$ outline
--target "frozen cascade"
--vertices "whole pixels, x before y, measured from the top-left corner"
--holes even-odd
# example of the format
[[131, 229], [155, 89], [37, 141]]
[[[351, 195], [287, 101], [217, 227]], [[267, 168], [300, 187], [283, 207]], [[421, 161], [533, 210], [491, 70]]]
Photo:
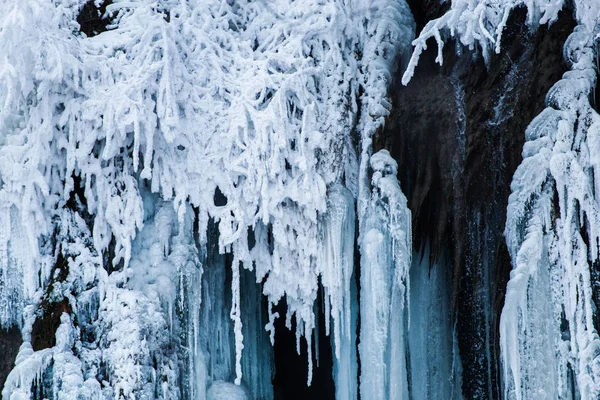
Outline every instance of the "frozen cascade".
[[[396, 56], [408, 54], [416, 25], [404, 0], [275, 0], [271, 2], [139, 0], [114, 0], [107, 6], [108, 30], [86, 38], [75, 22], [85, 0], [7, 0], [0, 3], [0, 245], [0, 327], [20, 325], [25, 339], [3, 391], [3, 398], [115, 398], [272, 399], [274, 320], [280, 318], [296, 326], [297, 341], [306, 340], [310, 383], [312, 362], [319, 362], [315, 309], [322, 288], [326, 332], [331, 338], [337, 399], [358, 399], [358, 365], [363, 399], [460, 398], [460, 357], [452, 319], [444, 256], [429, 266], [428, 249], [413, 254], [410, 213], [396, 178], [397, 164], [385, 150], [372, 155], [372, 138], [392, 108], [387, 98]], [[522, 168], [515, 175], [506, 233], [514, 265], [501, 324], [504, 376], [508, 398], [600, 396], [600, 342], [596, 330], [590, 270], [597, 261], [598, 218], [600, 119], [587, 100], [595, 82], [593, 1], [575, 0], [580, 26], [564, 49], [572, 69], [548, 94], [548, 107], [529, 127]], [[415, 42], [416, 49], [406, 74], [408, 80], [429, 37], [441, 45], [449, 32], [467, 46], [479, 45], [486, 61], [491, 51], [498, 52], [509, 11], [525, 3], [530, 9], [529, 24], [555, 21], [562, 2], [509, 0], [493, 2], [452, 0], [448, 13], [427, 25]], [[482, 313], [481, 341], [489, 351], [492, 316]], [[475, 277], [489, 283], [487, 260], [468, 266]], [[488, 235], [479, 219], [472, 222], [472, 242], [483, 243]], [[506, 120], [501, 98], [492, 125]], [[489, 286], [476, 292], [481, 303], [489, 302]], [[356, 226], [359, 230], [360, 274], [355, 257]], [[287, 316], [273, 312], [279, 302], [287, 303]], [[456, 102], [463, 102], [464, 88], [456, 86]], [[541, 375], [540, 364], [553, 366], [550, 375]], [[39, 330], [45, 319], [55, 324], [55, 329]], [[47, 344], [35, 338], [50, 334]]]
[[272, 369], [273, 361], [273, 349], [270, 342], [269, 335], [265, 328], [268, 318], [264, 299], [262, 295], [260, 284], [256, 282], [255, 276], [251, 271], [241, 270], [241, 290], [242, 302], [241, 309], [242, 315], [246, 316], [243, 327], [244, 343], [244, 351], [242, 359], [243, 383], [249, 394], [249, 398], [253, 400], [268, 400], [273, 399]]
[[[196, 399], [222, 398], [216, 393], [238, 393], [233, 389], [227, 389], [227, 382], [232, 383], [235, 377], [235, 348], [233, 322], [230, 317], [231, 301], [231, 254], [219, 254], [216, 226], [210, 222], [208, 233], [208, 246], [203, 263], [203, 271], [200, 282], [191, 280], [187, 290], [190, 297], [201, 296], [202, 301], [189, 309], [190, 332], [188, 334], [189, 347], [194, 355], [190, 361], [192, 374], [189, 379], [196, 384], [189, 396]], [[246, 270], [241, 270], [240, 286], [242, 302], [241, 309], [243, 315], [247, 316], [242, 328], [244, 343], [242, 362], [243, 378], [241, 384], [245, 388], [241, 393], [246, 393], [256, 400], [273, 399], [273, 389], [271, 381], [272, 350], [268, 334], [264, 328], [266, 321], [266, 312], [262, 306], [263, 299], [260, 286], [256, 283], [254, 274]]]
[[[216, 230], [209, 226], [207, 255], [204, 263], [201, 288], [201, 301], [197, 335], [199, 350], [202, 354], [206, 377], [205, 375], [207, 389], [213, 381], [220, 381], [231, 382], [234, 378], [233, 374], [235, 359], [235, 345], [233, 335], [233, 322], [229, 316], [231, 307], [231, 281], [230, 266], [227, 262], [231, 263], [230, 255], [219, 254], [217, 246]], [[198, 393], [199, 398], [203, 398], [203, 394]]]
[[[500, 340], [505, 396], [509, 398], [598, 398], [598, 337], [594, 321], [597, 317], [594, 291], [590, 279], [597, 265], [597, 190], [594, 160], [597, 151], [593, 146], [597, 115], [589, 101], [596, 82], [594, 53], [596, 49], [599, 9], [596, 1], [581, 0], [572, 2], [579, 26], [565, 45], [565, 55], [571, 69], [546, 97], [548, 107], [529, 127], [523, 152], [524, 161], [514, 177], [505, 234], [513, 265], [500, 325]], [[411, 79], [420, 54], [425, 49], [428, 39], [435, 39], [438, 45], [437, 63], [442, 64], [442, 46], [449, 35], [473, 50], [476, 46], [488, 64], [491, 52], [499, 53], [508, 18], [514, 8], [524, 5], [527, 9], [527, 24], [534, 27], [555, 21], [566, 2], [528, 1], [483, 2], [462, 0], [453, 0], [441, 18], [429, 21], [414, 42], [415, 51], [403, 78], [404, 85]], [[484, 242], [486, 234], [481, 225], [472, 231], [475, 244]], [[492, 123], [503, 120], [505, 116], [499, 111]], [[486, 270], [483, 264], [481, 277], [485, 278]]]
[[552, 88], [546, 96], [547, 108], [533, 120], [527, 130], [522, 162], [513, 179], [505, 234], [514, 267], [507, 289], [506, 301], [501, 316], [501, 348], [507, 398], [521, 399], [536, 398], [598, 398], [600, 394], [600, 339], [594, 324], [595, 310], [590, 271], [597, 264], [600, 233], [599, 181], [600, 117], [590, 103], [589, 98], [596, 84], [596, 31], [598, 24], [579, 25], [564, 45], [564, 57], [571, 69]]
[[361, 299], [360, 306], [361, 324], [359, 349], [361, 366], [360, 390], [362, 398], [383, 399], [408, 399], [408, 383], [406, 347], [409, 313], [408, 295], [409, 289], [409, 272], [412, 252], [411, 235], [411, 215], [406, 205], [407, 201], [400, 188], [396, 177], [397, 165], [386, 150], [382, 150], [371, 157], [370, 165], [372, 169], [372, 190], [369, 211], [362, 223], [360, 242], [361, 261], [360, 292]]

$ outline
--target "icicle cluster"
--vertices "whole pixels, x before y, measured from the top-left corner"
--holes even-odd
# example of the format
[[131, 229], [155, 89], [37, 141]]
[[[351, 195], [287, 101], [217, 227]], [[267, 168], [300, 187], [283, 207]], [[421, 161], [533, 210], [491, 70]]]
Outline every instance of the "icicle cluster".
[[[0, 2], [0, 94], [0, 326], [18, 323], [29, 333], [43, 306], [66, 300], [72, 312], [58, 331], [70, 329], [72, 346], [32, 351], [27, 334], [18, 365], [37, 365], [14, 369], [5, 392], [30, 394], [35, 377], [46, 373], [51, 362], [57, 378], [60, 353], [82, 361], [75, 369], [81, 381], [64, 393], [83, 387], [90, 378], [103, 385], [90, 387], [88, 395], [124, 398], [160, 393], [166, 398], [180, 397], [178, 380], [190, 381], [190, 394], [203, 399], [213, 381], [232, 380], [242, 384], [244, 310], [257, 317], [261, 308], [242, 305], [244, 269], [252, 270], [270, 304], [268, 328], [273, 339], [274, 305], [286, 298], [288, 326], [295, 317], [298, 337], [305, 336], [310, 353], [314, 305], [320, 276], [332, 318], [338, 373], [349, 398], [356, 397], [356, 370], [344, 370], [347, 356], [355, 366], [352, 292], [354, 203], [357, 192], [358, 159], [352, 137], [357, 125], [363, 139], [361, 161], [365, 166], [370, 154], [370, 138], [391, 108], [386, 98], [398, 42], [405, 51], [413, 35], [414, 23], [405, 2], [318, 0], [260, 2], [161, 0], [111, 1], [107, 6], [108, 30], [89, 38], [82, 34], [75, 19], [87, 0], [9, 0]], [[218, 252], [232, 254], [230, 311], [225, 314], [233, 321], [232, 337], [223, 340], [224, 360], [235, 351], [232, 368], [220, 376], [201, 337], [200, 319], [216, 317], [202, 302], [203, 273], [216, 265], [205, 257], [211, 240], [218, 240]], [[268, 395], [269, 389], [249, 371], [250, 392]], [[60, 256], [66, 258], [64, 281], [55, 267]], [[190, 365], [188, 378], [176, 370], [183, 364]], [[217, 234], [209, 238], [211, 220], [216, 224]], [[211, 279], [225, 284], [223, 271]], [[25, 380], [20, 373], [26, 369], [32, 371]], [[190, 352], [166, 350], [187, 348]]]
[[[173, 383], [177, 382], [179, 352], [167, 350], [176, 346], [177, 321], [168, 320], [174, 317], [174, 306], [167, 303], [175, 296], [171, 293], [175, 288], [170, 277], [187, 274], [196, 267], [197, 259], [195, 247], [190, 245], [191, 219], [179, 228], [172, 207], [158, 204], [154, 223], [146, 220], [146, 225], [133, 244], [135, 251], [129, 269], [108, 275], [102, 265], [102, 258], [93, 249], [87, 224], [77, 213], [65, 210], [60, 219], [60, 229], [56, 240], [61, 243], [60, 256], [66, 261], [53, 271], [54, 280], [46, 292], [25, 309], [23, 327], [24, 342], [19, 353], [16, 367], [9, 375], [3, 391], [4, 398], [9, 398], [14, 393], [21, 393], [28, 398], [32, 397], [31, 390], [36, 389], [38, 397], [50, 389], [55, 399], [85, 398], [154, 398], [157, 392], [166, 398], [179, 398], [179, 388]], [[53, 303], [67, 301], [73, 314], [62, 313], [60, 326], [56, 332], [56, 343], [54, 347], [33, 351], [32, 346], [34, 323], [40, 312]], [[42, 376], [51, 377], [51, 384], [44, 380]], [[41, 332], [46, 336], [53, 332]]]
[[449, 35], [458, 39], [461, 44], [473, 50], [477, 45], [486, 63], [489, 62], [492, 50], [496, 53], [500, 53], [502, 34], [512, 10], [523, 6], [527, 8], [528, 13], [527, 24], [532, 25], [551, 23], [555, 21], [564, 4], [563, 0], [456, 0], [452, 0], [449, 11], [440, 17], [429, 21], [413, 42], [414, 50], [407, 68], [402, 78], [402, 83], [406, 86], [412, 77], [420, 56], [423, 51], [427, 49], [427, 40], [434, 38], [438, 47], [438, 53], [435, 61], [442, 66], [443, 56], [444, 37]]
[[[318, 266], [325, 297], [325, 314], [330, 315], [333, 323], [333, 346], [335, 354], [335, 362], [336, 398], [357, 399], [358, 379], [356, 346], [357, 312], [356, 286], [354, 274], [355, 229], [356, 223], [355, 216], [354, 199], [349, 190], [340, 185], [336, 185], [331, 188], [328, 197], [327, 213], [321, 225], [323, 232], [319, 243], [321, 250]], [[325, 319], [326, 335], [330, 335], [331, 326], [330, 318]]]
[[551, 89], [546, 97], [547, 108], [533, 120], [527, 130], [522, 162], [513, 179], [505, 234], [514, 267], [507, 289], [506, 301], [501, 318], [501, 346], [507, 397], [516, 399], [539, 398], [569, 398], [577, 394], [584, 398], [597, 398], [600, 394], [600, 338], [594, 325], [595, 309], [590, 270], [597, 268], [600, 233], [600, 188], [598, 155], [600, 151], [600, 116], [589, 102], [596, 83], [596, 54], [594, 26], [579, 25], [564, 44], [564, 56], [571, 69]]

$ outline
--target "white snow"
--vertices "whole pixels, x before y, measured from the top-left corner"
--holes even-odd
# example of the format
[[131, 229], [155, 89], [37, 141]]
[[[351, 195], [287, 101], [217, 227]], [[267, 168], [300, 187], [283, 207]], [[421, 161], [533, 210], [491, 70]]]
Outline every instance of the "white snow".
[[[214, 379], [244, 383], [244, 353], [256, 354], [263, 345], [260, 336], [249, 339], [255, 344], [245, 349], [244, 338], [259, 327], [243, 319], [257, 317], [261, 308], [245, 306], [243, 296], [251, 284], [240, 282], [247, 270], [252, 270], [272, 308], [285, 297], [289, 321], [295, 318], [299, 336], [311, 344], [315, 320], [313, 312], [319, 281], [327, 292], [340, 392], [355, 398], [356, 369], [339, 366], [356, 363], [353, 306], [354, 198], [360, 192], [370, 151], [370, 138], [390, 110], [387, 93], [396, 54], [406, 52], [415, 27], [405, 2], [321, 0], [259, 2], [146, 0], [114, 1], [106, 9], [113, 18], [108, 31], [89, 38], [79, 32], [76, 18], [85, 0], [8, 0], [0, 3], [0, 260], [0, 325], [20, 323], [27, 307], [34, 311], [48, 295], [51, 301], [67, 300], [81, 324], [73, 327], [82, 337], [72, 354], [82, 362], [82, 380], [94, 379], [101, 383], [103, 396], [143, 397], [152, 391], [177, 398], [180, 378], [191, 395], [202, 397]], [[269, 396], [268, 378], [248, 370], [251, 394]], [[59, 253], [66, 257], [68, 280], [49, 285]], [[233, 254], [233, 262], [217, 262], [203, 258], [216, 239], [219, 254]], [[352, 138], [355, 130], [364, 142], [359, 160]], [[231, 268], [230, 298], [225, 298], [225, 268]], [[208, 333], [220, 335], [213, 349], [206, 345]], [[218, 233], [209, 238], [209, 220], [215, 221]], [[34, 316], [23, 323], [23, 331], [31, 330]], [[271, 333], [276, 314], [271, 312], [267, 326]], [[166, 353], [169, 346], [191, 351]], [[181, 364], [189, 370], [177, 376]], [[327, 236], [325, 248], [318, 242]]]
[[207, 400], [247, 400], [248, 397], [243, 388], [235, 384], [230, 383], [222, 381], [215, 381], [210, 387], [207, 393]]
[[[550, 24], [556, 20], [559, 12], [564, 6], [565, 0], [451, 0], [450, 9], [439, 18], [428, 21], [418, 36], [413, 42], [414, 49], [409, 63], [402, 77], [402, 84], [407, 85], [413, 75], [419, 59], [423, 51], [427, 49], [427, 41], [433, 37], [438, 47], [438, 53], [435, 61], [442, 66], [444, 40], [449, 36], [454, 37], [463, 45], [473, 50], [477, 47], [487, 64], [492, 52], [500, 53], [503, 32], [505, 28], [511, 11], [519, 7], [527, 7], [527, 24], [533, 26], [541, 24]], [[579, 4], [583, 4], [592, 9], [590, 13], [598, 11], [596, 6], [591, 6], [594, 0], [578, 0], [578, 15], [585, 15]]]

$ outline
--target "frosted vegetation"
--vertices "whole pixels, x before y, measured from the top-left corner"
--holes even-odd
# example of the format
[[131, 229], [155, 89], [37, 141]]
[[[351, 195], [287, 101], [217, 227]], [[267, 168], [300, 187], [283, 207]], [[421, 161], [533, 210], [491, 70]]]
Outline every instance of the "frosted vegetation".
[[[419, 344], [430, 322], [418, 317], [411, 332], [411, 296], [432, 304], [430, 313], [448, 337], [454, 330], [433, 305], [437, 299], [448, 299], [436, 267], [428, 278], [410, 270], [412, 262], [411, 214], [396, 177], [398, 165], [385, 150], [372, 155], [371, 137], [383, 124], [391, 106], [386, 96], [397, 61], [407, 66], [402, 82], [409, 82], [428, 39], [435, 38], [441, 57], [444, 40], [451, 35], [489, 60], [490, 52], [500, 52], [502, 33], [512, 8], [527, 6], [529, 25], [553, 23], [563, 5], [560, 0], [453, 1], [447, 14], [428, 23], [416, 39], [412, 15], [404, 0], [278, 0], [265, 2], [160, 0], [113, 1], [105, 7], [109, 30], [87, 37], [75, 22], [85, 0], [3, 0], [0, 9], [0, 327], [19, 326], [24, 340], [2, 393], [3, 399], [154, 399], [273, 399], [271, 375], [275, 320], [279, 317], [296, 330], [298, 351], [305, 340], [309, 386], [312, 378], [316, 299], [319, 288], [323, 288], [326, 332], [332, 338], [337, 399], [358, 399], [358, 360], [363, 399], [402, 399], [418, 395], [417, 383], [428, 382], [428, 398], [460, 398], [460, 361], [453, 337], [438, 345], [448, 353], [438, 369], [452, 375], [444, 381], [407, 354], [433, 354], [433, 350]], [[527, 128], [523, 162], [514, 176], [505, 233], [513, 265], [501, 322], [503, 379], [507, 399], [600, 397], [600, 339], [595, 329], [590, 270], [598, 262], [600, 166], [600, 119], [589, 100], [595, 86], [599, 9], [593, 0], [575, 0], [578, 26], [564, 47], [570, 70], [548, 93], [546, 109]], [[64, 304], [51, 346], [34, 349], [34, 324], [54, 304]], [[431, 295], [411, 291], [410, 278], [414, 274], [420, 285], [435, 287]], [[285, 299], [288, 314], [279, 316], [274, 307]], [[355, 260], [356, 242], [361, 256]]]

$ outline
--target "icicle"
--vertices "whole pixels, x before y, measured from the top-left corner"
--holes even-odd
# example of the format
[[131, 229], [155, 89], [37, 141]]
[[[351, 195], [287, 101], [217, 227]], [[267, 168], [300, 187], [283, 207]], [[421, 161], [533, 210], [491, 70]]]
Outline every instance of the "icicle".
[[240, 261], [235, 257], [232, 266], [232, 304], [230, 316], [234, 323], [235, 347], [235, 384], [240, 386], [242, 377], [242, 368], [241, 363], [242, 353], [244, 346], [243, 342], [242, 323], [240, 313], [240, 300], [241, 302], [240, 293]]
[[[352, 288], [355, 284], [353, 280], [354, 261], [355, 219], [354, 200], [349, 190], [340, 185], [335, 185], [329, 189], [328, 198], [328, 210], [322, 223], [323, 236], [319, 243], [320, 247], [319, 264], [318, 269], [321, 275], [321, 282], [324, 289], [324, 307], [326, 335], [330, 334], [329, 315], [333, 321], [333, 333], [332, 344], [335, 354], [334, 365], [335, 373], [336, 391], [338, 398], [356, 399], [357, 387], [356, 363], [356, 341], [356, 318], [352, 318], [352, 305], [356, 306], [356, 291], [352, 292]], [[318, 356], [318, 343], [316, 343], [317, 352]]]
[[[406, 50], [413, 35], [414, 23], [407, 4], [380, 0], [365, 7], [364, 2], [306, 0], [301, 7], [286, 0], [274, 2], [279, 16], [261, 2], [137, 2], [133, 8], [120, 1], [106, 6], [111, 28], [88, 37], [76, 32], [82, 1], [8, 0], [0, 3], [0, 204], [0, 209], [9, 212], [10, 225], [0, 239], [0, 253], [7, 252], [0, 291], [0, 324], [14, 323], [24, 307], [36, 308], [42, 295], [66, 295], [78, 321], [91, 317], [80, 312], [90, 304], [77, 298], [87, 296], [98, 322], [78, 355], [92, 379], [101, 379], [98, 365], [103, 365], [109, 375], [102, 394], [141, 397], [166, 391], [175, 397], [174, 370], [183, 364], [190, 367], [182, 389], [192, 397], [205, 398], [210, 383], [234, 379], [242, 384], [242, 316], [240, 267], [253, 269], [271, 308], [266, 326], [274, 341], [274, 305], [284, 298], [288, 306], [287, 322], [296, 317], [299, 337], [307, 340], [309, 360], [312, 364], [314, 313], [320, 278], [326, 275], [329, 314], [336, 356], [356, 364], [353, 351], [356, 304], [352, 280], [353, 198], [336, 184], [341, 181], [356, 190], [351, 131], [365, 132], [363, 167], [368, 162], [371, 135], [380, 127], [391, 106], [386, 97], [398, 44]], [[325, 265], [319, 247], [321, 216], [327, 212], [327, 189], [332, 190], [340, 220], [331, 221]], [[55, 255], [54, 244], [69, 244], [67, 280], [48, 285]], [[89, 229], [63, 229], [65, 212], [76, 214], [92, 225]], [[178, 359], [180, 352], [162, 353], [184, 336], [191, 351], [186, 362]], [[225, 253], [233, 251], [234, 262], [231, 286], [227, 284]], [[357, 374], [340, 367], [340, 382], [349, 389]], [[197, 259], [200, 251], [209, 253], [204, 271]], [[191, 206], [197, 211], [197, 228], [190, 227]], [[255, 234], [256, 244], [251, 250], [247, 237], [250, 230]], [[357, 128], [355, 120], [360, 106], [362, 118]], [[209, 249], [218, 240], [219, 250]], [[84, 6], [99, 6], [98, 0]]]
[[345, 331], [341, 331], [340, 341], [336, 348], [341, 350], [339, 358], [334, 357], [334, 377], [336, 388], [336, 399], [357, 399], [358, 395], [358, 360], [356, 346], [356, 336], [358, 317], [358, 306], [356, 282], [353, 276], [350, 283], [350, 293], [347, 304], [349, 314], [347, 320], [344, 324]]
[[[453, 37], [457, 37], [461, 44], [472, 49], [477, 44], [481, 50], [482, 56], [486, 64], [489, 63], [491, 52], [500, 53], [502, 38], [511, 11], [516, 8], [525, 5], [528, 10], [527, 25], [550, 24], [558, 18], [558, 13], [563, 7], [563, 0], [553, 2], [533, 0], [524, 2], [520, 0], [509, 0], [493, 2], [464, 0], [453, 0], [448, 11], [438, 18], [428, 21], [417, 37], [413, 42], [414, 50], [407, 67], [402, 77], [402, 84], [407, 86], [413, 75], [421, 54], [426, 49], [429, 39], [435, 39], [438, 49], [438, 54], [435, 61], [442, 66], [443, 60], [442, 53], [443, 45], [442, 32], [447, 31]], [[582, 0], [583, 4], [589, 0]]]
[[307, 332], [308, 328], [304, 333], [304, 336], [306, 340], [307, 348], [308, 369], [307, 374], [307, 386], [311, 386], [312, 382], [313, 374], [313, 351], [312, 335], [313, 333], [311, 328], [310, 332]]

